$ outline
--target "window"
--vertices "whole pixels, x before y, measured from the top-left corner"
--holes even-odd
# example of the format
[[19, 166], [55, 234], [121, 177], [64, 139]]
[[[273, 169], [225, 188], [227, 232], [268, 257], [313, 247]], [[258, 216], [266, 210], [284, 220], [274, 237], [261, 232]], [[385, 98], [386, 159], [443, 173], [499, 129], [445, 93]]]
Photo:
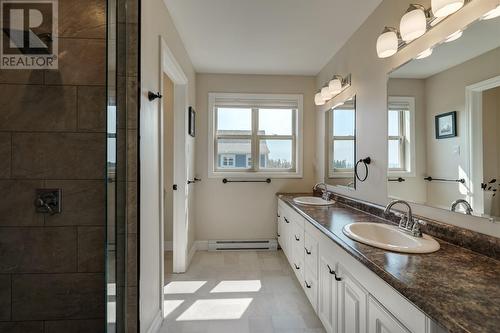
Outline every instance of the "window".
[[210, 177], [224, 176], [251, 177], [272, 177], [301, 177], [301, 158], [302, 144], [301, 140], [302, 96], [296, 95], [228, 94], [210, 93], [209, 98], [210, 125], [209, 152], [214, 152], [209, 155]]
[[415, 103], [413, 97], [390, 97], [388, 107], [388, 167], [389, 173], [393, 175], [397, 174], [408, 175], [414, 173], [414, 156], [415, 152], [414, 133], [414, 107]]
[[352, 177], [355, 161], [355, 109], [350, 104], [346, 103], [345, 105], [334, 109], [328, 113], [328, 130], [330, 142], [329, 145], [330, 153], [328, 154], [329, 158], [328, 166], [329, 170], [329, 177], [336, 178]]

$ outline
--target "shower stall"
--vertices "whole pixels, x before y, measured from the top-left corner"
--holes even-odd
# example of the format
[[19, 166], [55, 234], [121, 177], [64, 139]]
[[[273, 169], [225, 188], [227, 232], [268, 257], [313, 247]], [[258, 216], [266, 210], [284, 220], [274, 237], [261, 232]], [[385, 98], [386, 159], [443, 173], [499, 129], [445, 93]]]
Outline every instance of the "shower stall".
[[137, 236], [139, 232], [137, 217], [138, 186], [137, 177], [138, 163], [137, 140], [138, 108], [137, 104], [138, 70], [138, 1], [124, 0], [32, 0], [28, 1], [0, 0], [1, 47], [0, 52], [0, 194], [5, 200], [0, 201], [0, 332], [90, 332], [137, 332], [138, 313], [137, 260]]

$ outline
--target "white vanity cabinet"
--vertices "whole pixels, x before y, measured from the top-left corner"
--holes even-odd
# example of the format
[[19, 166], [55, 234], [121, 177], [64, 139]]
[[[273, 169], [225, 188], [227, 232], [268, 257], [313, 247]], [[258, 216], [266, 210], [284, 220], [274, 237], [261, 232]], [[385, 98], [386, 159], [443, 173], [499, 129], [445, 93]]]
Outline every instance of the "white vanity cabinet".
[[436, 325], [417, 308], [383, 280], [339, 246], [294, 210], [279, 199], [279, 220], [280, 244], [308, 298], [328, 333], [436, 333], [440, 332]]

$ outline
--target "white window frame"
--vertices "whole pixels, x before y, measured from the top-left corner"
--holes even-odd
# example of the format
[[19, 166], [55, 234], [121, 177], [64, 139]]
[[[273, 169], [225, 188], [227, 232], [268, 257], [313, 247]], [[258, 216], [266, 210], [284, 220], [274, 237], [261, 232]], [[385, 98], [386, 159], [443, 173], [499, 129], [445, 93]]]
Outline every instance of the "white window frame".
[[401, 114], [399, 118], [401, 123], [400, 125], [401, 133], [397, 136], [389, 136], [387, 130], [387, 147], [389, 144], [389, 140], [394, 140], [398, 139], [400, 142], [400, 165], [404, 166], [401, 168], [388, 168], [388, 175], [394, 177], [415, 177], [416, 173], [416, 165], [415, 130], [415, 98], [410, 96], [388, 96], [387, 118], [392, 105], [396, 104], [407, 105], [409, 110], [400, 110]]
[[[257, 94], [235, 93], [209, 93], [208, 110], [209, 125], [208, 130], [208, 178], [222, 178], [226, 177], [259, 179], [264, 178], [303, 178], [303, 95], [297, 94]], [[252, 135], [241, 136], [242, 139], [250, 139], [252, 143], [252, 166], [247, 169], [239, 169], [225, 170], [217, 167], [217, 149], [216, 142], [217, 138], [216, 127], [217, 122], [216, 118], [217, 114], [216, 109], [218, 106], [237, 107], [248, 108], [252, 109]], [[258, 113], [256, 110], [260, 108], [290, 108], [296, 110], [292, 123], [293, 131], [293, 135], [258, 135]], [[279, 169], [265, 169], [260, 167], [260, 140], [292, 140], [292, 168], [287, 170]]]
[[330, 179], [339, 178], [354, 178], [354, 168], [347, 168], [341, 169], [332, 167], [335, 153], [334, 150], [334, 141], [353, 141], [354, 152], [353, 150], [354, 158], [353, 163], [356, 163], [356, 111], [357, 110], [353, 109], [354, 115], [354, 135], [350, 136], [334, 136], [334, 112], [337, 110], [343, 110], [341, 106], [331, 109], [332, 110], [326, 114], [327, 118], [328, 126], [327, 124], [328, 140], [328, 149], [329, 149], [327, 154], [328, 160], [327, 169], [328, 167], [328, 176]]

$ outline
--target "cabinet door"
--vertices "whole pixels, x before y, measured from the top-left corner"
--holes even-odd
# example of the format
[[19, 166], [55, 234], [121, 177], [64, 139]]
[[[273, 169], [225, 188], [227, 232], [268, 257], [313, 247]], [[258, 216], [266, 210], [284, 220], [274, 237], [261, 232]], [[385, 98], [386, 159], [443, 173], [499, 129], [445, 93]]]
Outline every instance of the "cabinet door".
[[338, 331], [344, 333], [362, 333], [366, 332], [366, 322], [367, 300], [368, 294], [352, 277], [343, 267], [340, 267], [339, 272], [339, 276], [341, 280], [338, 285], [339, 286], [338, 295]]
[[401, 324], [380, 304], [376, 300], [369, 296], [368, 309], [368, 333], [410, 333], [410, 331], [408, 330]]
[[327, 333], [337, 333], [337, 298], [338, 282], [335, 278], [335, 274], [336, 264], [325, 255], [321, 254], [320, 256], [318, 286], [318, 315], [324, 326]]
[[286, 213], [283, 213], [282, 218], [281, 216], [282, 222], [282, 231], [281, 235], [282, 243], [282, 247], [285, 254], [289, 261], [291, 261], [291, 249], [290, 249], [292, 242], [291, 244], [290, 237], [291, 239], [293, 233], [292, 228], [292, 224], [288, 218]]

